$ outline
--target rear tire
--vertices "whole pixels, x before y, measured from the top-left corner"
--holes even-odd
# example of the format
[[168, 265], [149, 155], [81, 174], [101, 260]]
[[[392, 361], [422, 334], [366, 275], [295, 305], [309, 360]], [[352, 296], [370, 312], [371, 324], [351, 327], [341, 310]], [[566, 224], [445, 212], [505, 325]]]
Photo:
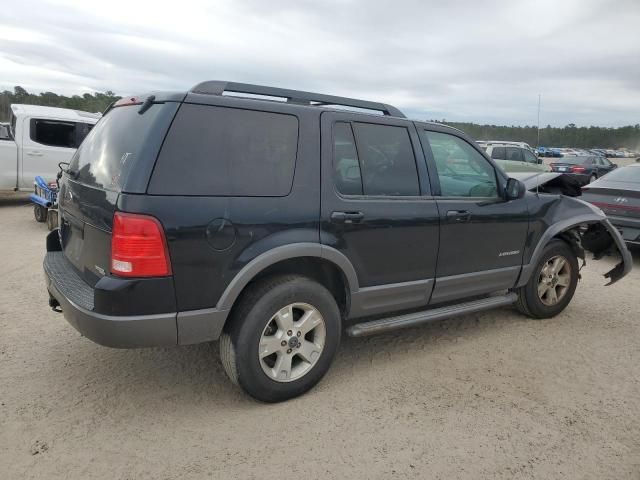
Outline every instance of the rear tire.
[[34, 215], [35, 219], [37, 222], [42, 223], [46, 221], [47, 219], [47, 209], [44, 207], [40, 205], [36, 204], [35, 206], [34, 204]]
[[526, 285], [517, 290], [518, 298], [516, 306], [520, 312], [532, 318], [541, 319], [554, 317], [563, 311], [570, 302], [575, 292], [579, 276], [578, 260], [570, 245], [561, 240], [552, 240], [544, 249], [540, 260]]
[[335, 299], [324, 286], [305, 277], [288, 275], [267, 278], [249, 287], [242, 295], [220, 340], [221, 362], [229, 378], [255, 399], [266, 402], [279, 402], [301, 395], [317, 384], [329, 369], [339, 345], [341, 333], [341, 316]]

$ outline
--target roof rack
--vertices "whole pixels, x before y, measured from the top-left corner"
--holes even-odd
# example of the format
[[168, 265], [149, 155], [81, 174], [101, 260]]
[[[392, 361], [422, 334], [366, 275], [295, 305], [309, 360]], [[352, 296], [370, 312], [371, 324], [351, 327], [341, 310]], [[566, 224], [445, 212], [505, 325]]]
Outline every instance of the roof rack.
[[223, 95], [224, 92], [230, 92], [284, 98], [287, 102], [306, 105], [323, 106], [339, 105], [370, 110], [379, 111], [388, 116], [406, 118], [404, 114], [394, 106], [382, 103], [308, 92], [249, 84], [223, 81], [206, 81], [198, 84], [191, 89], [192, 93], [216, 95]]

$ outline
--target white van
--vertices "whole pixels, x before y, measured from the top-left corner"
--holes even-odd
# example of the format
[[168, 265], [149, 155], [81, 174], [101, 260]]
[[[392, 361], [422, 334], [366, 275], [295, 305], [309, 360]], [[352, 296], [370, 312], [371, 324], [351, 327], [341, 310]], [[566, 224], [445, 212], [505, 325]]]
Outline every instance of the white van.
[[0, 135], [0, 191], [33, 191], [34, 177], [40, 174], [47, 182], [55, 180], [59, 163], [69, 161], [84, 138], [101, 116], [97, 114], [67, 109], [32, 105], [12, 104], [8, 135]]

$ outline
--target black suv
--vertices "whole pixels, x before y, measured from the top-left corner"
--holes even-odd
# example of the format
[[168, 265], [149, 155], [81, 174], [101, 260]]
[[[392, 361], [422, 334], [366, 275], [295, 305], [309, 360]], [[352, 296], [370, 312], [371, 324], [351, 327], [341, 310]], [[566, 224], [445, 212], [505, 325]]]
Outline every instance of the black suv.
[[98, 343], [118, 348], [199, 343], [220, 339], [221, 360], [229, 377], [257, 400], [279, 401], [304, 393], [322, 378], [334, 358], [343, 331], [356, 337], [511, 304], [533, 318], [553, 317], [565, 308], [573, 296], [579, 276], [578, 260], [587, 249], [598, 257], [611, 251], [623, 259], [607, 276], [612, 284], [631, 270], [632, 260], [619, 233], [596, 206], [559, 195], [529, 193], [520, 181], [509, 178], [461, 131], [438, 124], [410, 121], [397, 109], [386, 104], [298, 91], [211, 80], [200, 84], [187, 93], [158, 93], [123, 99], [114, 104], [87, 136], [62, 177], [59, 196], [60, 228], [48, 236], [44, 266], [51, 303], [80, 333]]

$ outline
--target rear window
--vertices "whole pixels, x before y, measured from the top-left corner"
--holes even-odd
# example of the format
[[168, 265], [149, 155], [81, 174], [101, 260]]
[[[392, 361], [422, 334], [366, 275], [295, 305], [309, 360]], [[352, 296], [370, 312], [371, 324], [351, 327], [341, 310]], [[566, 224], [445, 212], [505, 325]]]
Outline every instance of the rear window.
[[565, 156], [560, 160], [555, 163], [577, 164], [580, 165], [585, 164], [589, 164], [593, 163], [590, 157]]
[[143, 160], [152, 164], [156, 157], [165, 133], [177, 107], [178, 103], [168, 102], [163, 104], [154, 104], [142, 114], [138, 113], [140, 109], [139, 105], [117, 107], [109, 111], [90, 131], [71, 160], [70, 170], [76, 181], [92, 186], [108, 190], [120, 191], [129, 173], [135, 164]]
[[182, 195], [262, 196], [287, 196], [291, 190], [295, 167], [298, 139], [298, 117], [285, 114], [192, 104], [184, 104], [177, 114], [160, 153], [148, 190], [151, 194]]

